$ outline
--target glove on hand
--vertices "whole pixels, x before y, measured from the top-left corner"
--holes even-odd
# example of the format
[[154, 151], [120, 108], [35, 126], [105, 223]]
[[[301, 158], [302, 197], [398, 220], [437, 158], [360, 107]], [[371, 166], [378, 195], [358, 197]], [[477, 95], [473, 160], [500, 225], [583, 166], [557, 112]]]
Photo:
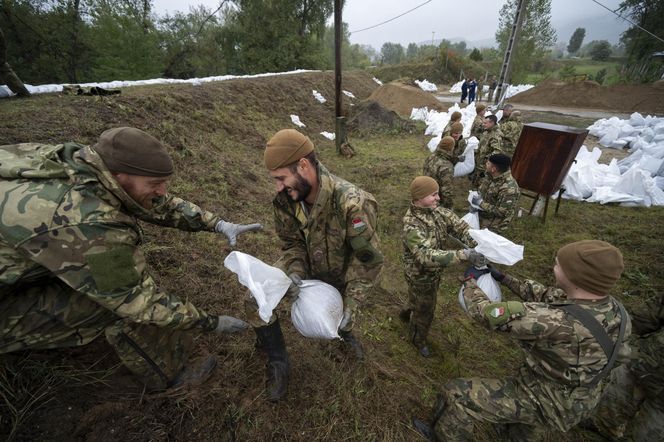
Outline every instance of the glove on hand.
[[222, 315], [218, 317], [218, 324], [215, 330], [215, 332], [219, 334], [226, 333], [233, 333], [240, 332], [249, 328], [249, 324], [242, 320], [234, 317]]
[[460, 162], [464, 162], [465, 160], [465, 155], [459, 155], [458, 157], [458, 161]]
[[263, 226], [257, 223], [253, 224], [244, 225], [240, 224], [236, 224], [220, 220], [215, 227], [215, 231], [218, 233], [223, 233], [227, 238], [231, 247], [236, 245], [237, 236], [245, 232], [262, 230]]
[[492, 266], [493, 265], [488, 265], [489, 270], [493, 279], [497, 281], [498, 282], [502, 282], [504, 279], [506, 275], [498, 269], [497, 268]]
[[288, 276], [292, 281], [286, 293], [286, 295], [290, 297], [293, 302], [297, 299], [299, 295], [300, 289], [303, 283], [301, 278], [297, 273], [292, 273]]
[[345, 306], [344, 310], [343, 315], [341, 322], [339, 326], [339, 330], [343, 330], [349, 323], [352, 317], [352, 313], [350, 308]]
[[489, 263], [485, 256], [478, 252], [473, 249], [464, 249], [464, 255], [466, 256], [466, 260], [468, 260], [472, 266], [479, 268], [484, 267]]
[[472, 205], [476, 206], [480, 206], [482, 204], [483, 200], [483, 198], [479, 195], [474, 195], [471, 200]]
[[478, 269], [472, 265], [468, 267], [464, 273], [464, 279], [468, 279], [472, 278], [476, 280], [481, 276], [487, 273], [490, 273], [490, 270], [488, 268]]
[[471, 205], [469, 205], [469, 212], [472, 213], [476, 213], [480, 210], [479, 209]]

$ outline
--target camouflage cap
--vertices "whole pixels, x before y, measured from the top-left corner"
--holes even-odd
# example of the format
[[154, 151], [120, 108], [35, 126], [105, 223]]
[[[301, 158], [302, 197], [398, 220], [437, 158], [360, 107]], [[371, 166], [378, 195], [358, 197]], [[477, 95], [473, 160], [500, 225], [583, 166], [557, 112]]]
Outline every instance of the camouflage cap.
[[442, 138], [437, 147], [437, 149], [441, 149], [449, 152], [450, 151], [454, 148], [455, 142], [454, 138], [450, 136], [446, 136]]
[[476, 107], [476, 113], [478, 113], [478, 114], [486, 109], [486, 105], [482, 104], [477, 104]]
[[168, 176], [173, 173], [173, 162], [164, 145], [157, 139], [143, 131], [132, 127], [120, 127], [104, 131], [99, 138], [98, 142], [91, 147], [102, 159], [104, 163], [111, 172], [119, 172], [134, 175], [157, 177]]
[[292, 129], [284, 129], [277, 132], [268, 142], [264, 154], [264, 161], [265, 165], [268, 170], [273, 170], [290, 165], [314, 151], [314, 146], [310, 139], [296, 130]]
[[412, 182], [410, 186], [411, 198], [414, 202], [415, 201], [419, 200], [439, 190], [439, 186], [437, 182], [432, 178], [428, 176], [417, 176]]
[[456, 121], [460, 120], [462, 116], [461, 112], [457, 111], [454, 111], [451, 115], [451, 121]]
[[557, 253], [558, 263], [569, 280], [577, 286], [591, 293], [599, 295], [607, 295], [619, 279], [624, 268], [623, 257], [619, 249], [606, 242], [598, 240], [583, 240], [566, 245], [560, 248]]
[[452, 124], [450, 128], [450, 133], [462, 133], [463, 131], [463, 124], [460, 122], [456, 122]]

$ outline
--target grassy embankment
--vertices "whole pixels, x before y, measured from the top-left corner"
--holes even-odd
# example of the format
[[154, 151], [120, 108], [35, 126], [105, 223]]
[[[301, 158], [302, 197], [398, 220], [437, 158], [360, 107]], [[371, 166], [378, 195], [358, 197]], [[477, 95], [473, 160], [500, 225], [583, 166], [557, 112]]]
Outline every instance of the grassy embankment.
[[[333, 143], [317, 135], [321, 130], [333, 131], [333, 76], [329, 73], [206, 84], [201, 87], [171, 86], [124, 89], [121, 96], [107, 98], [40, 96], [27, 100], [5, 100], [0, 109], [0, 144], [27, 141], [58, 142], [73, 140], [90, 143], [107, 127], [135, 124], [171, 145], [177, 171], [171, 191], [235, 222], [264, 222], [265, 232], [241, 237], [237, 248], [271, 263], [279, 255], [279, 243], [274, 232], [270, 203], [274, 190], [261, 164], [264, 141], [279, 128], [292, 127], [288, 114], [299, 114], [328, 169], [373, 193], [380, 204], [379, 232], [386, 261], [381, 286], [363, 309], [357, 326], [368, 354], [367, 362], [357, 363], [333, 344], [315, 342], [299, 336], [286, 318], [283, 322], [292, 359], [291, 387], [287, 401], [273, 405], [262, 400], [264, 358], [254, 350], [252, 333], [226, 338], [197, 335], [196, 353], [217, 353], [220, 363], [215, 376], [200, 389], [162, 394], [145, 394], [118, 364], [112, 350], [101, 340], [81, 349], [29, 353], [0, 356], [0, 435], [23, 439], [148, 440], [418, 440], [409, 423], [411, 415], [427, 416], [437, 389], [452, 377], [463, 376], [506, 376], [514, 373], [523, 357], [513, 341], [480, 328], [464, 315], [456, 302], [462, 266], [446, 269], [430, 336], [435, 357], [424, 361], [405, 340], [405, 328], [396, 315], [407, 297], [401, 267], [401, 219], [408, 206], [408, 183], [420, 172], [428, 139], [422, 135], [385, 134], [351, 140], [358, 153], [352, 160], [336, 156]], [[525, 216], [516, 220], [506, 236], [525, 246], [525, 259], [508, 272], [552, 284], [552, 262], [555, 250], [567, 242], [589, 238], [604, 239], [622, 248], [627, 270], [613, 293], [631, 307], [663, 286], [664, 278], [660, 270], [663, 208], [629, 208], [563, 201], [558, 216], [545, 222]], [[243, 316], [243, 289], [222, 263], [230, 249], [220, 237], [209, 233], [186, 233], [146, 226], [146, 254], [160, 286], [213, 313]], [[375, 86], [368, 75], [356, 74], [345, 77], [344, 88], [364, 99]], [[549, 434], [548, 441], [597, 440], [591, 434], [575, 431], [567, 435]], [[464, 214], [467, 180], [458, 178], [455, 202], [458, 214]], [[589, 122], [553, 114], [551, 121], [584, 126]], [[477, 433], [478, 441], [496, 440], [494, 431], [482, 426]], [[312, 98], [311, 89], [318, 89], [329, 101], [322, 106]], [[546, 122], [546, 113], [532, 117]]]

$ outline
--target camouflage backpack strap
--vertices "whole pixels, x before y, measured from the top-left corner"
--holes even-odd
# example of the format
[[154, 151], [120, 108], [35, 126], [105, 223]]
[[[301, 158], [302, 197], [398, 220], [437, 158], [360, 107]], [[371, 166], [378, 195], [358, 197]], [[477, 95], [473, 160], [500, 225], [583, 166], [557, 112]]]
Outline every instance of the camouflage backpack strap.
[[619, 307], [621, 321], [619, 331], [619, 335], [615, 343], [611, 339], [606, 332], [604, 328], [596, 318], [586, 310], [575, 304], [554, 306], [564, 311], [581, 322], [583, 326], [587, 328], [599, 343], [607, 357], [608, 361], [601, 371], [588, 385], [591, 388], [596, 386], [600, 380], [607, 376], [614, 365], [619, 352], [619, 348], [623, 340], [625, 332], [627, 320], [627, 314], [622, 303], [611, 297], [611, 301], [615, 303]]

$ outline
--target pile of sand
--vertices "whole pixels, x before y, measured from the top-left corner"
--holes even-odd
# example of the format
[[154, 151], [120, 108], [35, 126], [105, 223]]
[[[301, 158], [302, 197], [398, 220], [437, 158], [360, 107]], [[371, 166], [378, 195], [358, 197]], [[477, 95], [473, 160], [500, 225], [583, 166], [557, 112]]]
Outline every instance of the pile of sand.
[[535, 87], [510, 98], [508, 102], [545, 106], [553, 106], [583, 108], [593, 108], [611, 110], [622, 112], [638, 112], [645, 114], [664, 115], [664, 89], [656, 84], [602, 86], [592, 81], [586, 81], [570, 83], [550, 80], [546, 80]]
[[397, 113], [403, 116], [409, 117], [413, 108], [426, 107], [440, 111], [446, 111], [449, 106], [445, 106], [433, 96], [430, 92], [426, 92], [416, 87], [397, 83], [389, 83], [375, 89], [368, 99], [376, 102], [384, 107]]
[[411, 121], [401, 117], [395, 112], [386, 108], [379, 103], [370, 99], [366, 99], [352, 108], [351, 116], [347, 124], [348, 130], [355, 135], [370, 135], [376, 133], [400, 133], [405, 132], [412, 133], [415, 128], [415, 124]]

